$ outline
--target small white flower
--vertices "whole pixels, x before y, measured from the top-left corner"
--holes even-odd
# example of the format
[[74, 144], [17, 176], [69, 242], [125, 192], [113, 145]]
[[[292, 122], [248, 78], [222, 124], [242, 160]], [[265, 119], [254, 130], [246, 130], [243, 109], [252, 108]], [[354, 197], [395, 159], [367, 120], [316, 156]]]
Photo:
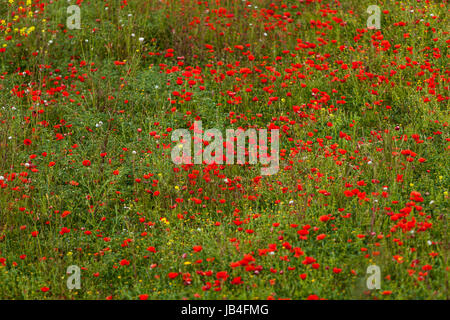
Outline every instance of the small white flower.
[[141, 42], [145, 41], [144, 40], [143, 36], [142, 38], [141, 36], [138, 40]]
[[133, 33], [130, 35], [133, 37], [135, 37], [135, 34]]
[[436, 201], [432, 200], [428, 203], [431, 205]]
[[368, 161], [367, 164], [370, 165], [372, 164], [372, 161]]
[[4, 176], [0, 176], [0, 181], [1, 181], [5, 180]]
[[428, 245], [432, 245], [432, 241], [428, 240], [427, 243]]
[[25, 163], [25, 167], [28, 167], [26, 168], [30, 167], [30, 165], [27, 161], [27, 163]]
[[133, 150], [132, 153], [134, 155], [138, 154], [137, 153], [137, 152]]

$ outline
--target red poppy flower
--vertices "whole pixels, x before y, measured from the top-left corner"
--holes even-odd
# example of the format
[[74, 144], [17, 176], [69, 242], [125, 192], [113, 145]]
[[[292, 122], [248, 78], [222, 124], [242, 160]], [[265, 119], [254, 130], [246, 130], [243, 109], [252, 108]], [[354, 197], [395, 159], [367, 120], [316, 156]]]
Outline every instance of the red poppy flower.
[[342, 271], [342, 269], [340, 268], [335, 268], [337, 267], [333, 268], [333, 272], [336, 274], [343, 272]]
[[123, 258], [120, 262], [121, 267], [122, 266], [129, 265], [130, 263], [128, 260], [124, 259]]
[[227, 272], [225, 271], [219, 271], [218, 273], [217, 271], [216, 277], [219, 281], [219, 279], [222, 280], [226, 280], [229, 276]]
[[87, 167], [91, 165], [91, 161], [87, 160], [83, 160], [82, 165]]

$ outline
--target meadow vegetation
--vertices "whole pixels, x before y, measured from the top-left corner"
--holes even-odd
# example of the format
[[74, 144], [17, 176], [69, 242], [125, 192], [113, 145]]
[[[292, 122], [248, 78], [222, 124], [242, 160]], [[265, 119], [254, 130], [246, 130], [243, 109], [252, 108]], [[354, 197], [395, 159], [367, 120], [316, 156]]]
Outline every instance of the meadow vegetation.
[[[112, 1], [0, 0], [0, 22], [0, 299], [448, 299], [448, 266], [449, 108], [449, 7], [447, 1], [205, 0], [130, 0]], [[280, 169], [276, 175], [260, 176], [260, 165], [212, 164], [175, 165], [171, 159], [173, 130], [192, 129], [194, 121], [201, 121], [204, 128], [231, 129], [263, 128], [280, 130]], [[381, 290], [368, 290], [366, 269], [373, 264], [381, 269]], [[73, 264], [81, 268], [81, 289], [68, 290], [66, 269]], [[381, 29], [367, 28], [367, 6], [378, 5], [381, 10]], [[80, 6], [81, 29], [68, 29], [68, 5]]]

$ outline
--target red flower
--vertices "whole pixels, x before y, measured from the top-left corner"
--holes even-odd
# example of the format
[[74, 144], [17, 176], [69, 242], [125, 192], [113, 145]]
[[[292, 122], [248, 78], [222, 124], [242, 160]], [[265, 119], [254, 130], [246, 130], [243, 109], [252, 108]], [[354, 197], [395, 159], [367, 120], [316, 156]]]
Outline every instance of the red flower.
[[139, 299], [142, 300], [147, 300], [148, 298], [148, 294], [141, 294], [140, 296], [139, 294]]
[[82, 164], [84, 164], [82, 165], [87, 167], [91, 165], [91, 161], [87, 160], [83, 160]]
[[217, 279], [226, 280], [229, 276], [227, 272], [225, 271], [219, 271], [218, 273], [217, 271], [216, 277]]
[[432, 270], [432, 266], [427, 264], [428, 265], [424, 265], [422, 268], [422, 270], [427, 271]]
[[410, 195], [410, 200], [412, 200], [416, 202], [423, 202], [424, 200], [420, 193], [416, 191], [412, 191]]
[[202, 249], [202, 246], [198, 245], [200, 246], [193, 246], [193, 250], [196, 252], [198, 252], [202, 251], [203, 247]]
[[321, 234], [317, 236], [317, 240], [322, 240], [327, 236], [325, 234]]
[[168, 275], [169, 278], [172, 279], [176, 278], [179, 274], [179, 273], [174, 272], [170, 272]]
[[130, 263], [128, 260], [124, 259], [123, 258], [120, 262], [121, 267], [122, 266], [129, 265]]
[[41, 288], [41, 291], [44, 292], [48, 292], [49, 290], [49, 288], [45, 286]]
[[29, 139], [26, 139], [23, 141], [24, 145], [31, 145], [32, 143], [33, 142]]
[[341, 271], [342, 273], [342, 269], [340, 268], [333, 268], [333, 272], [336, 274], [340, 273]]
[[61, 215], [62, 219], [63, 218], [69, 215], [70, 214], [72, 213], [69, 211], [64, 211]]

